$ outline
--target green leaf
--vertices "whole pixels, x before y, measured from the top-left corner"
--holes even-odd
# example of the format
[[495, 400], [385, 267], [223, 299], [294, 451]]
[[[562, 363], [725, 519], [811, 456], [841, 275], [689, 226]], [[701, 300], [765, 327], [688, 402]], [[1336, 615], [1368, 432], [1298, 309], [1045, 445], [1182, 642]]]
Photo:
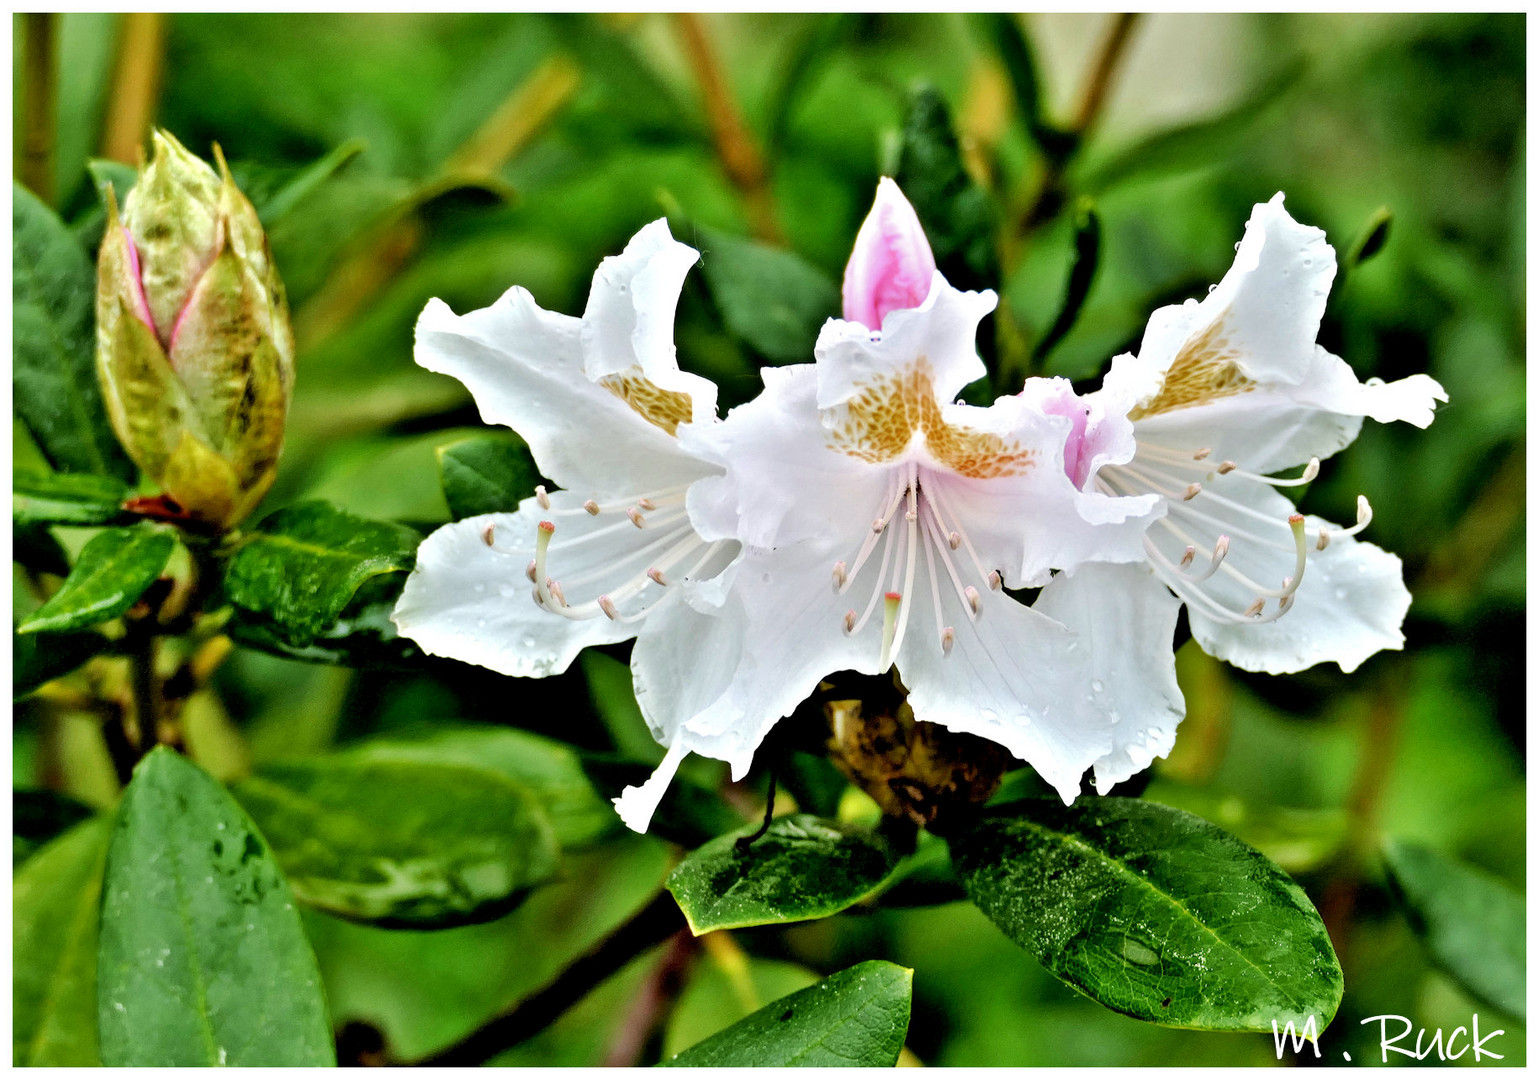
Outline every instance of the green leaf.
[[98, 967], [98, 1012], [104, 1065], [334, 1065], [333, 1037], [315, 958], [306, 939], [292, 893], [255, 826], [224, 789], [198, 767], [166, 747], [154, 749], [139, 764], [123, 798], [107, 859]]
[[1377, 255], [1387, 242], [1393, 220], [1393, 214], [1388, 206], [1379, 206], [1367, 219], [1349, 249], [1343, 264], [1344, 269], [1350, 271]]
[[1184, 171], [1220, 163], [1298, 80], [1305, 68], [1304, 61], [1297, 61], [1282, 68], [1236, 104], [1218, 115], [1156, 133], [1118, 152], [1098, 165], [1087, 167], [1079, 186], [1082, 190], [1099, 193], [1133, 178]]
[[436, 451], [444, 496], [454, 520], [489, 513], [516, 510], [519, 500], [532, 494], [540, 479], [540, 474], [526, 446], [516, 438], [488, 435], [465, 439], [438, 447]]
[[372, 761], [419, 761], [469, 765], [498, 772], [524, 786], [544, 810], [563, 849], [582, 847], [619, 831], [622, 823], [610, 802], [597, 791], [586, 774], [578, 752], [566, 744], [515, 728], [463, 727], [437, 732], [421, 740], [373, 741], [356, 748], [354, 755]]
[[403, 751], [389, 760], [346, 754], [269, 767], [235, 785], [233, 792], [267, 837], [274, 855], [299, 900], [343, 917], [384, 926], [437, 928], [489, 921], [514, 908], [530, 888], [553, 877], [559, 853], [550, 823], [525, 788], [489, 769], [412, 757]]
[[402, 669], [416, 666], [424, 655], [414, 641], [400, 636], [390, 617], [405, 580], [405, 574], [383, 574], [366, 580], [334, 621], [301, 646], [290, 642], [283, 626], [259, 614], [236, 608], [224, 631], [242, 645], [289, 659], [367, 669]]
[[926, 84], [915, 89], [907, 104], [895, 179], [915, 209], [931, 245], [938, 267], [958, 289], [996, 288], [1000, 281], [994, 238], [993, 206], [988, 196], [966, 173], [949, 111], [939, 91]]
[[99, 1067], [96, 994], [98, 920], [104, 862], [110, 833], [110, 818], [103, 816], [82, 822], [44, 847], [17, 870], [13, 883], [13, 1064], [21, 1066], [70, 1065]]
[[13, 866], [18, 865], [64, 832], [92, 816], [95, 812], [91, 807], [70, 797], [51, 790], [15, 789], [13, 793]]
[[51, 464], [60, 471], [97, 473], [131, 480], [135, 468], [123, 453], [107, 419], [96, 372], [93, 305], [96, 289], [95, 272], [85, 251], [54, 212], [21, 185], [13, 182], [13, 370], [15, 406]]
[[1071, 330], [1084, 306], [1094, 280], [1099, 263], [1101, 232], [1100, 219], [1091, 200], [1082, 197], [1075, 208], [1074, 223], [1075, 232], [1073, 253], [1064, 298], [1054, 321], [1033, 351], [1033, 362], [1039, 366], [1052, 350]]
[[696, 935], [719, 929], [785, 923], [830, 916], [877, 893], [899, 861], [885, 841], [870, 830], [804, 814], [791, 814], [774, 819], [766, 833], [744, 849], [736, 841], [758, 830], [752, 825], [712, 840], [686, 857], [665, 882]]
[[1265, 857], [1212, 825], [1183, 812], [1132, 798], [1081, 799], [1069, 808], [1053, 800], [1024, 801], [990, 814], [951, 842], [954, 863], [971, 899], [1012, 941], [1037, 957], [1052, 974], [1109, 1008], [1161, 1025], [1209, 1030], [1270, 1031], [1272, 1022], [1304, 1021], [1313, 1014], [1322, 1029], [1334, 1015], [1342, 994], [1342, 975], [1323, 924], [1302, 890]]
[[822, 67], [859, 28], [862, 16], [851, 13], [833, 13], [817, 17], [793, 44], [787, 61], [777, 68], [773, 85], [767, 95], [765, 135], [765, 157], [771, 161], [779, 159], [789, 124], [799, 97]]
[[1421, 845], [1404, 841], [1386, 840], [1383, 853], [1395, 895], [1436, 964], [1478, 998], [1520, 1020], [1526, 1020], [1526, 930], [1523, 898], [1506, 883]]
[[690, 968], [687, 984], [669, 1015], [661, 1055], [666, 1059], [689, 1048], [748, 1016], [766, 1004], [818, 983], [820, 979], [817, 973], [798, 964], [752, 956], [735, 950], [704, 953]]
[[844, 1066], [891, 1067], [897, 1063], [909, 1026], [913, 971], [884, 961], [868, 961], [838, 972], [817, 984], [780, 999], [664, 1063], [670, 1066]]
[[134, 515], [123, 510], [121, 504], [131, 495], [128, 487], [116, 479], [89, 474], [18, 471], [13, 474], [13, 521], [18, 524], [54, 523], [76, 525], [97, 525], [120, 524], [136, 520]]
[[419, 534], [405, 526], [362, 518], [320, 501], [300, 504], [274, 513], [241, 538], [225, 572], [224, 591], [230, 603], [267, 621], [281, 640], [302, 648], [334, 625], [363, 583], [379, 575], [407, 573], [413, 565]]
[[19, 699], [51, 680], [67, 674], [104, 649], [109, 643], [106, 637], [94, 631], [20, 634], [13, 638], [13, 699]]
[[311, 164], [297, 168], [284, 169], [262, 168], [246, 163], [231, 165], [232, 175], [255, 208], [265, 228], [282, 218], [304, 198], [346, 166], [367, 148], [365, 140], [356, 138], [345, 141]]
[[819, 269], [796, 254], [701, 226], [697, 227], [702, 255], [701, 266], [706, 285], [729, 330], [766, 358], [777, 363], [811, 361], [818, 332], [827, 319], [840, 314], [840, 288]]
[[118, 617], [128, 610], [160, 575], [176, 546], [171, 533], [156, 526], [105, 529], [86, 544], [61, 588], [48, 601], [17, 626], [19, 636], [37, 632], [74, 630], [96, 625]]
[[107, 188], [111, 188], [119, 209], [124, 206], [129, 193], [137, 182], [138, 170], [130, 165], [110, 159], [89, 159], [86, 166], [101, 202], [105, 205]]

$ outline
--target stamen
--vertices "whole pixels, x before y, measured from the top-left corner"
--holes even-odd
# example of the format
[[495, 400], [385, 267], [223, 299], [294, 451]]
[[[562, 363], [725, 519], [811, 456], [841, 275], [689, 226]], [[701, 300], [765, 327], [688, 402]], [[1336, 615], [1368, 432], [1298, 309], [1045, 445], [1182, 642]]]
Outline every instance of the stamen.
[[1204, 447], [1194, 452], [1192, 455], [1193, 460], [1201, 461], [1208, 457], [1213, 450], [1209, 447]]
[[1259, 616], [1263, 611], [1265, 604], [1265, 598], [1258, 597], [1253, 603], [1243, 614], [1248, 618], [1253, 618]]
[[884, 622], [882, 647], [879, 670], [885, 671], [892, 665], [892, 647], [897, 627], [898, 617], [902, 604], [902, 595], [896, 592], [887, 592], [884, 597]]
[[526, 568], [526, 577], [533, 583], [538, 582], [536, 560], [531, 559]]
[[882, 533], [886, 526], [887, 522], [880, 518], [878, 518], [873, 520], [872, 528], [872, 532], [876, 534]]
[[1237, 464], [1231, 460], [1227, 460], [1218, 465], [1217, 472], [1221, 475], [1225, 475], [1232, 472], [1238, 468]]
[[[916, 567], [918, 540], [917, 532], [918, 508], [918, 487], [917, 466], [911, 465], [909, 470], [908, 489], [908, 508], [906, 514], [906, 564], [901, 596], [912, 596]], [[912, 605], [901, 606], [892, 648], [894, 654], [900, 649], [905, 636], [908, 619]]]
[[551, 579], [547, 579], [546, 584], [546, 589], [560, 606], [564, 608], [569, 606], [564, 596], [560, 582]]
[[487, 547], [494, 547], [495, 543], [495, 523], [488, 523], [482, 531], [481, 536], [484, 543]]
[[1190, 501], [1203, 490], [1201, 482], [1193, 482], [1187, 487], [1183, 496], [1183, 501]]
[[1318, 531], [1318, 538], [1316, 544], [1316, 551], [1324, 551], [1330, 543], [1330, 537], [1328, 529], [1322, 525]]
[[605, 615], [612, 620], [618, 620], [618, 613], [615, 603], [606, 595], [600, 595], [596, 602]]
[[981, 615], [981, 598], [977, 589], [970, 585], [965, 587], [964, 592], [964, 596], [972, 611], [976, 615]]
[[1299, 477], [1291, 479], [1282, 479], [1270, 477], [1240, 469], [1230, 469], [1238, 476], [1257, 481], [1275, 487], [1287, 487], [1300, 486], [1309, 483], [1317, 477], [1320, 469], [1319, 458], [1315, 457], [1310, 460]]
[[1180, 561], [1179, 565], [1183, 570], [1189, 567], [1194, 559], [1196, 551], [1195, 545], [1189, 544], [1185, 548], [1183, 556]]
[[842, 590], [848, 579], [847, 567], [845, 562], [841, 560], [834, 565], [832, 573], [834, 588], [837, 593]]
[[655, 502], [649, 498], [640, 498], [636, 504], [641, 510], [648, 511], [656, 510], [657, 506]]
[[853, 633], [857, 619], [856, 613], [852, 608], [846, 612], [844, 619], [845, 630], [846, 634]]
[[670, 583], [661, 570], [655, 567], [647, 570], [647, 576], [653, 581], [660, 586], [667, 587]]
[[626, 511], [626, 515], [635, 526], [638, 529], [646, 527], [646, 522], [637, 506], [631, 506]]
[[544, 485], [537, 485], [535, 489], [535, 495], [538, 502], [542, 509], [547, 510], [551, 509], [551, 501]]
[[944, 656], [949, 656], [954, 646], [956, 635], [953, 627], [947, 626], [941, 631], [941, 644]]
[[1002, 587], [1002, 577], [998, 570], [991, 570], [987, 579], [989, 587], [993, 591], [999, 591]]
[[962, 540], [960, 533], [954, 531], [949, 534], [948, 541], [949, 545], [952, 550], [956, 550], [960, 547]]
[[549, 545], [556, 526], [550, 521], [540, 521], [537, 528], [536, 547], [534, 562], [536, 591], [544, 605], [549, 607], [551, 602], [551, 594], [545, 570]]
[[1370, 504], [1365, 496], [1359, 495], [1357, 501], [1357, 516], [1355, 526], [1345, 529], [1333, 530], [1334, 536], [1350, 536], [1358, 534], [1365, 529], [1372, 520], [1373, 512]]
[[601, 509], [598, 503], [594, 499], [590, 499], [583, 503], [583, 509], [590, 515], [596, 516], [601, 513]]

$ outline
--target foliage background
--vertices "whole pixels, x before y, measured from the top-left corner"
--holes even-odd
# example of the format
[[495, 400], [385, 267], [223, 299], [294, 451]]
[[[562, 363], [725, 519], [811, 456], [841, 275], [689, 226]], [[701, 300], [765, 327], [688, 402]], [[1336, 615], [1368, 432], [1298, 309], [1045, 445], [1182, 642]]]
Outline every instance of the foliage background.
[[[1341, 254], [1380, 204], [1395, 214], [1387, 247], [1335, 287], [1320, 340], [1366, 377], [1431, 372], [1451, 396], [1429, 431], [1374, 425], [1311, 486], [1304, 509], [1346, 521], [1358, 491], [1378, 510], [1368, 538], [1403, 557], [1413, 596], [1405, 652], [1378, 655], [1349, 678], [1332, 667], [1285, 678], [1246, 676], [1186, 646], [1178, 659], [1190, 710], [1171, 760], [1156, 763], [1146, 795], [1193, 810], [1253, 842], [1296, 875], [1327, 920], [1346, 975], [1346, 1000], [1323, 1042], [1329, 1059], [1377, 1060], [1375, 1014], [1396, 1013], [1448, 1031], [1482, 1008], [1436, 969], [1395, 906], [1371, 855], [1381, 835], [1420, 841], [1524, 886], [1524, 16], [1152, 16], [1137, 24], [1086, 147], [1065, 173], [1068, 192], [1093, 195], [1104, 227], [1099, 272], [1077, 324], [1037, 371], [1087, 380], [1136, 340], [1153, 307], [1199, 293], [1225, 271], [1251, 205], [1283, 189], [1296, 219], [1324, 227]], [[448, 520], [433, 448], [480, 426], [462, 386], [412, 364], [412, 322], [430, 296], [463, 312], [521, 283], [548, 309], [580, 312], [595, 264], [660, 213], [705, 254], [678, 312], [680, 359], [721, 382], [724, 408], [752, 395], [759, 364], [788, 360], [810, 332], [794, 311], [768, 329], [708, 277], [713, 247], [765, 229], [835, 283], [918, 79], [934, 84], [953, 109], [968, 165], [1009, 218], [1043, 175], [1043, 157], [1014, 116], [1008, 79], [974, 24], [959, 16], [703, 16], [700, 25], [767, 170], [762, 185], [723, 160], [687, 39], [667, 16], [171, 16], [129, 29], [125, 16], [63, 15], [53, 203], [89, 237], [96, 200], [84, 161], [134, 141], [134, 105], [201, 155], [217, 139], [249, 188], [360, 139], [361, 152], [271, 229], [299, 340], [298, 380], [282, 474], [262, 513], [308, 497], [426, 528]], [[1117, 1016], [1063, 987], [966, 904], [854, 913], [785, 929], [738, 932], [694, 961], [660, 1051], [678, 1049], [720, 1025], [723, 998], [773, 998], [863, 958], [887, 958], [916, 969], [909, 1049], [925, 1064], [1263, 1064], [1274, 1060], [1271, 1038], [1164, 1030]], [[371, 736], [462, 723], [513, 725], [655, 761], [618, 649], [587, 657], [563, 678], [517, 683], [446, 661], [397, 672], [314, 666], [240, 649], [188, 708], [193, 755], [218, 776]], [[660, 840], [617, 835], [571, 859], [566, 877], [496, 923], [441, 932], [378, 930], [306, 913], [335, 1020], [371, 1023], [403, 1057], [440, 1049], [532, 990], [656, 893], [674, 850]], [[119, 790], [94, 720], [31, 698], [15, 714], [14, 782], [107, 807]], [[555, 1026], [506, 1056], [507, 1063], [595, 1063], [609, 1051], [652, 952], [603, 985]], [[1038, 341], [1058, 310], [1073, 248], [1066, 213], [1025, 234], [1002, 292], [1024, 340]], [[1051, 117], [1069, 120], [1105, 24], [1098, 16], [1028, 17]], [[1491, 1046], [1523, 1061], [1523, 1025], [1485, 1010], [1482, 1027], [1507, 1029]], [[735, 795], [751, 814], [758, 773]], [[693, 778], [719, 784], [715, 763], [700, 762]], [[18, 33], [16, 108], [25, 108]], [[19, 432], [16, 463], [37, 455]]]

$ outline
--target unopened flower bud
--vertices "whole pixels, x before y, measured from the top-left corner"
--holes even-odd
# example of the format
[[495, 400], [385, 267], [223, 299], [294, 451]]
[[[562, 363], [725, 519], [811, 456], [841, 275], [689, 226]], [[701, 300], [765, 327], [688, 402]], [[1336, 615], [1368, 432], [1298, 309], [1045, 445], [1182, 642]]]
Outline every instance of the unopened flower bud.
[[108, 222], [98, 261], [97, 360], [109, 416], [128, 454], [164, 491], [164, 512], [222, 529], [234, 526], [254, 507], [274, 481], [292, 389], [294, 345], [283, 288], [254, 207], [236, 187], [216, 145], [217, 173], [164, 131], [153, 134], [154, 153], [125, 202], [121, 217], [109, 191]]
[[881, 330], [886, 314], [893, 310], [919, 307], [928, 296], [936, 268], [935, 258], [914, 209], [893, 180], [883, 177], [879, 182], [875, 201], [857, 236], [843, 281], [843, 313], [846, 320], [861, 323], [873, 330]]

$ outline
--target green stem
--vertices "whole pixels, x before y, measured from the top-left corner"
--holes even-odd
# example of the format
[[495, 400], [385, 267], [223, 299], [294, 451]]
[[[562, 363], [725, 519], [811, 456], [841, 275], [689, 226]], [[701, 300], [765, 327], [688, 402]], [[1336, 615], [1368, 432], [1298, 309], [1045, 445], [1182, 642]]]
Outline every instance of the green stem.
[[57, 100], [57, 57], [56, 42], [58, 15], [51, 13], [24, 13], [22, 146], [18, 164], [21, 182], [43, 201], [51, 205], [55, 196], [54, 160]]

